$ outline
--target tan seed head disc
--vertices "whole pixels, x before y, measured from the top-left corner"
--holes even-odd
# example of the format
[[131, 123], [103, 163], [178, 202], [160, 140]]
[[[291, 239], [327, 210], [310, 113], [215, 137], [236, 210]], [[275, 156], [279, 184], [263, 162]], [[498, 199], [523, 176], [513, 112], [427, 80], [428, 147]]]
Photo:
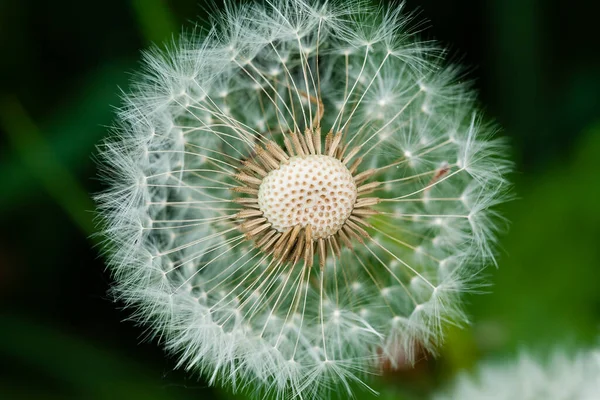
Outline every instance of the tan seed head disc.
[[337, 159], [329, 156], [321, 155], [291, 157], [287, 163], [272, 171], [264, 178], [259, 188], [258, 197], [258, 204], [263, 214], [277, 231], [284, 232], [289, 228], [298, 225], [304, 227], [310, 224], [312, 228], [312, 236], [316, 239], [329, 237], [341, 229], [345, 222], [352, 212], [357, 196], [357, 188], [352, 175], [345, 165]]

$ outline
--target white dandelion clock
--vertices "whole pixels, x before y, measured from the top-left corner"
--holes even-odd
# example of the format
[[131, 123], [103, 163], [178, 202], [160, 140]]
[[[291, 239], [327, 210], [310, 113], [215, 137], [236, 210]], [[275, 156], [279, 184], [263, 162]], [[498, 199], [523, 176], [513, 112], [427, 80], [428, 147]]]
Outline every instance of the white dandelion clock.
[[482, 365], [473, 376], [464, 374], [459, 377], [451, 388], [445, 393], [434, 396], [434, 400], [450, 400], [454, 399], [469, 400], [536, 400], [540, 399], [549, 400], [596, 400], [600, 394], [600, 350], [593, 350], [581, 351], [574, 355], [568, 355], [562, 352], [555, 352], [548, 360], [542, 361], [526, 353], [522, 353], [517, 359], [503, 363], [495, 363], [489, 362]]
[[459, 294], [473, 287], [483, 266], [492, 261], [498, 215], [491, 207], [501, 202], [507, 189], [504, 149], [475, 110], [472, 91], [460, 81], [457, 68], [443, 65], [442, 51], [407, 34], [407, 19], [398, 8], [382, 11], [354, 1], [324, 4], [295, 0], [278, 0], [266, 5], [227, 6], [206, 35], [186, 37], [168, 51], [146, 53], [145, 67], [119, 113], [117, 134], [100, 148], [110, 189], [99, 197], [118, 298], [136, 310], [136, 315], [187, 369], [199, 371], [212, 383], [220, 382], [236, 389], [257, 388], [282, 396], [318, 397], [335, 384], [349, 390], [349, 384], [379, 370], [383, 359], [395, 365], [400, 354], [410, 358], [415, 347], [431, 350], [441, 341], [443, 324], [464, 321]]

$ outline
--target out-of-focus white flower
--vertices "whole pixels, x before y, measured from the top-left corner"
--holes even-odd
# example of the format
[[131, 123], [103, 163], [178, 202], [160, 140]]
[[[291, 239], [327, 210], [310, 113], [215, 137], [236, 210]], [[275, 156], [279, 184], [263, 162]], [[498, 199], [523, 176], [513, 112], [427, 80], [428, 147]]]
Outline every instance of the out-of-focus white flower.
[[526, 353], [522, 353], [517, 360], [501, 363], [486, 363], [479, 367], [474, 376], [463, 374], [459, 377], [452, 388], [445, 393], [434, 396], [435, 400], [586, 400], [596, 400], [600, 398], [600, 350], [595, 350], [581, 351], [577, 355], [570, 356], [562, 352], [557, 352], [545, 362], [538, 360]]
[[116, 135], [101, 146], [105, 178], [111, 186], [99, 199], [118, 298], [135, 309], [135, 315], [180, 361], [180, 365], [237, 389], [257, 387], [281, 396], [316, 397], [336, 383], [350, 391], [348, 384], [380, 369], [382, 358], [394, 364], [399, 354], [410, 359], [415, 345], [432, 351], [442, 338], [443, 323], [464, 321], [459, 295], [477, 285], [482, 266], [492, 261], [498, 217], [492, 208], [506, 197], [508, 163], [502, 143], [490, 137], [495, 129], [482, 121], [474, 106], [473, 94], [456, 67], [443, 64], [443, 52], [431, 43], [418, 41], [408, 30], [409, 19], [398, 8], [376, 9], [357, 1], [321, 3], [298, 0], [275, 0], [266, 5], [226, 6], [207, 34], [189, 34], [167, 51], [146, 52], [144, 72], [138, 76], [131, 93], [124, 96]]

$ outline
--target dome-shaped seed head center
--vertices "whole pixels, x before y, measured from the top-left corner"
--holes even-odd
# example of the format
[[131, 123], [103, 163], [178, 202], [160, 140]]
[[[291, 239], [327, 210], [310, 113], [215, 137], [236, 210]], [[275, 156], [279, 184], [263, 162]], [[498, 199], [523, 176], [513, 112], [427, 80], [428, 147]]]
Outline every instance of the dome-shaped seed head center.
[[342, 162], [335, 158], [323, 155], [294, 156], [277, 169], [270, 172], [263, 180], [259, 188], [258, 197], [258, 203], [261, 211], [273, 228], [280, 232], [284, 232], [291, 227], [298, 225], [305, 227], [310, 224], [312, 229], [312, 237], [316, 239], [329, 237], [340, 230], [352, 212], [357, 196], [357, 186], [351, 173]]

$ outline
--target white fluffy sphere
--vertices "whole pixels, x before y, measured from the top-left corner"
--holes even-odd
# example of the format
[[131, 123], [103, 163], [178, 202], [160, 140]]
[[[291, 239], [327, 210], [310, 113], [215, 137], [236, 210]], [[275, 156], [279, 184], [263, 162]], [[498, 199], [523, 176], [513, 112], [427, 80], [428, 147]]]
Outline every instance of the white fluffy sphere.
[[[499, 217], [492, 207], [505, 199], [509, 166], [502, 143], [492, 137], [493, 127], [483, 123], [475, 107], [474, 96], [457, 68], [443, 63], [443, 52], [430, 42], [420, 42], [408, 31], [409, 21], [400, 8], [374, 9], [357, 0], [323, 3], [301, 0], [275, 0], [266, 5], [227, 5], [207, 33], [188, 35], [167, 51], [154, 50], [145, 54], [144, 67], [119, 112], [117, 133], [100, 147], [108, 190], [98, 197], [117, 298], [135, 310], [135, 315], [180, 361], [180, 365], [237, 389], [258, 388], [283, 397], [318, 398], [335, 384], [350, 391], [348, 384], [380, 369], [383, 359], [395, 366], [400, 356], [411, 358], [415, 346], [433, 351], [443, 337], [444, 322], [464, 322], [459, 295], [475, 286], [482, 266], [493, 261], [493, 250]], [[279, 203], [274, 190], [287, 194], [291, 200]]]

